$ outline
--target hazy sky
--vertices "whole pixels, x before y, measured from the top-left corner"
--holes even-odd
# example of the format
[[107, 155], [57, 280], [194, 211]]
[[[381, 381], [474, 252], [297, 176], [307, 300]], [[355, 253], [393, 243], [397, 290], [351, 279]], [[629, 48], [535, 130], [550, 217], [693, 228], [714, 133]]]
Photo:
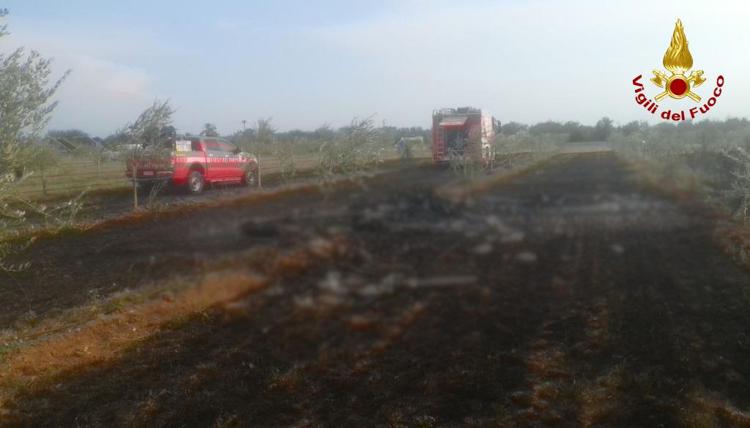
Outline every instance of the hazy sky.
[[[429, 126], [431, 111], [437, 107], [471, 105], [491, 110], [500, 121], [574, 120], [589, 124], [606, 115], [621, 123], [652, 118], [633, 101], [632, 78], [642, 73], [646, 82], [652, 69], [659, 68], [677, 18], [682, 18], [696, 69], [703, 69], [708, 81], [695, 91], [707, 97], [718, 74], [726, 76], [725, 90], [710, 117], [750, 116], [750, 3], [743, 1], [595, 1], [383, 0], [377, 1], [337, 0], [200, 1], [0, 0], [0, 7], [10, 8], [10, 37], [0, 39], [1, 52], [23, 45], [54, 59], [57, 75], [70, 68], [73, 72], [58, 94], [60, 104], [50, 128], [79, 128], [102, 137], [125, 125], [156, 99], [170, 99], [177, 109], [175, 124], [180, 131], [197, 132], [205, 122], [214, 122], [224, 134], [241, 128], [241, 121], [271, 116], [279, 129], [312, 129], [326, 122], [339, 127], [354, 118], [375, 115], [376, 121], [399, 126]], [[649, 83], [647, 89], [651, 97], [659, 91]], [[686, 100], [676, 105], [680, 109], [692, 106]]]

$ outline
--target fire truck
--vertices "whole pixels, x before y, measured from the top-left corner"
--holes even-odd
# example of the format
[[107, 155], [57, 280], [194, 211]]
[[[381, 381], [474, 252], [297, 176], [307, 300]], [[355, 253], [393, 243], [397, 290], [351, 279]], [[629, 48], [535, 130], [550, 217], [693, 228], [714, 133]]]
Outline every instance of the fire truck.
[[495, 159], [494, 138], [500, 127], [500, 123], [488, 113], [476, 108], [468, 107], [438, 109], [433, 112], [432, 143], [433, 160], [435, 164], [443, 164], [455, 160], [468, 160], [477, 162], [487, 167], [491, 167]]

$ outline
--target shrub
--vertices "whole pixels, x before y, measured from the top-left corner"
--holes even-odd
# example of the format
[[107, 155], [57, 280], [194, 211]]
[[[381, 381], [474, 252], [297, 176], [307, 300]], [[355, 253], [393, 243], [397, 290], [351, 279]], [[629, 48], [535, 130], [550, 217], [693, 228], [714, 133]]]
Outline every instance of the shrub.
[[330, 141], [323, 142], [319, 150], [319, 171], [323, 177], [339, 174], [351, 175], [382, 162], [384, 148], [373, 125], [373, 120], [369, 118], [360, 120], [355, 118], [349, 127], [345, 128], [343, 134]]
[[750, 148], [750, 122], [745, 119], [729, 119], [723, 122], [713, 121], [706, 121], [695, 123], [682, 123], [678, 126], [665, 123], [650, 127], [641, 126], [626, 133], [621, 131], [613, 134], [609, 140], [614, 150], [622, 155], [647, 166], [649, 174], [655, 177], [655, 181], [667, 179], [678, 185], [696, 187], [707, 197], [733, 212], [744, 222], [750, 220], [750, 158], [747, 153]]
[[297, 139], [296, 139], [293, 141], [284, 140], [276, 143], [274, 153], [279, 162], [280, 173], [284, 181], [288, 181], [294, 179], [297, 174], [297, 165], [295, 159], [296, 154], [295, 147], [303, 142]]
[[[134, 179], [137, 175], [137, 168], [145, 159], [168, 156], [171, 149], [165, 142], [169, 141], [169, 135], [164, 135], [171, 125], [171, 119], [173, 111], [168, 101], [155, 101], [153, 105], [140, 114], [136, 121], [126, 126], [122, 132], [126, 137], [126, 141], [130, 148], [127, 157]], [[137, 181], [133, 180], [133, 206], [136, 211], [139, 207]], [[150, 201], [153, 202], [153, 196]]]

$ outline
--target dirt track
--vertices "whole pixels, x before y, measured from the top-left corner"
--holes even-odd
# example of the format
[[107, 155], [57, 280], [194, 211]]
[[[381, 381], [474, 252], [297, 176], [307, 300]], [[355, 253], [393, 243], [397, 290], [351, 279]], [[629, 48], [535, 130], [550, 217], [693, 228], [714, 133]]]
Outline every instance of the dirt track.
[[218, 208], [173, 219], [69, 238], [62, 243], [43, 242], [29, 250], [41, 266], [22, 281], [26, 300], [7, 291], [0, 299], [10, 309], [0, 320], [8, 325], [28, 307], [69, 307], [85, 302], [92, 288], [103, 294], [150, 279], [202, 271], [204, 258], [237, 254], [255, 246], [290, 247], [309, 238], [337, 236], [347, 241], [348, 253], [289, 277], [278, 277], [270, 286], [232, 305], [187, 321], [136, 346], [118, 361], [54, 380], [54, 387], [19, 396], [11, 423], [33, 426], [235, 426], [367, 426], [372, 425], [449, 426], [729, 426], [750, 423], [750, 416], [738, 409], [750, 409], [750, 276], [726, 258], [711, 240], [712, 223], [699, 209], [670, 201], [639, 186], [613, 154], [561, 155], [541, 169], [495, 187], [463, 204], [449, 203], [430, 191], [450, 178], [446, 172], [419, 170], [374, 179], [367, 189], [351, 188], [324, 200], [313, 191], [255, 204]]

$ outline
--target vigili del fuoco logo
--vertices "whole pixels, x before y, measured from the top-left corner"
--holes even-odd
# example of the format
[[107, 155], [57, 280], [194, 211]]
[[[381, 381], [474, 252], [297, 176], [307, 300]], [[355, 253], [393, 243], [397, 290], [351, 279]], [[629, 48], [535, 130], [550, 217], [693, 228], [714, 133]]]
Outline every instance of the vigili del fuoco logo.
[[[663, 58], [663, 65], [667, 71], [653, 70], [654, 77], [649, 80], [662, 91], [651, 99], [644, 93], [646, 89], [642, 81], [642, 74], [635, 77], [632, 82], [635, 87], [635, 101], [653, 115], [659, 114], [663, 120], [681, 121], [694, 119], [709, 112], [721, 95], [724, 84], [724, 77], [720, 74], [716, 79], [716, 84], [712, 93], [701, 96], [700, 91], [695, 90], [706, 81], [703, 70], [691, 70], [693, 66], [693, 58], [689, 50], [682, 22], [678, 19], [676, 23], [670, 44]], [[660, 111], [658, 103], [668, 96], [676, 100], [688, 99], [695, 104], [686, 110], [676, 111], [669, 109]], [[703, 100], [705, 96], [709, 97]]]

